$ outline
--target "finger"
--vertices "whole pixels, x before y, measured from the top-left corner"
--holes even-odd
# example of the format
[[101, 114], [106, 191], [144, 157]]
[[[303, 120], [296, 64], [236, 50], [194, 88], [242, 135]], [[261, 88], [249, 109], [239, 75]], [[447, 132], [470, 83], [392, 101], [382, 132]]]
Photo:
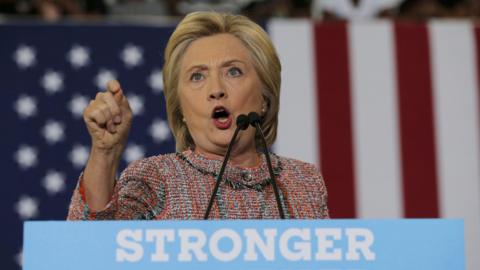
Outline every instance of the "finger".
[[119, 106], [115, 100], [111, 92], [106, 92], [101, 95], [99, 95], [99, 99], [108, 105], [109, 109], [111, 112], [113, 119], [116, 125], [117, 124], [121, 123], [121, 111]]
[[117, 80], [110, 80], [107, 84], [107, 92], [110, 92], [113, 96], [118, 105], [119, 103], [120, 105], [123, 95], [124, 97], [120, 84]]
[[107, 104], [100, 101], [94, 101], [92, 104], [91, 108], [87, 115], [87, 118], [96, 123], [101, 127], [105, 127], [108, 121], [112, 120], [112, 116], [113, 117], [108, 105]]
[[107, 119], [101, 110], [92, 110], [86, 114], [86, 119], [88, 123], [92, 123], [96, 126], [100, 128], [104, 128], [106, 124], [107, 120]]
[[114, 120], [110, 120], [109, 122], [108, 120], [106, 126], [108, 131], [113, 134], [114, 133], [118, 132], [117, 131], [117, 128], [113, 121]]
[[83, 117], [85, 122], [91, 122], [91, 113], [93, 106], [94, 100], [90, 100], [89, 104], [86, 106], [83, 112]]
[[120, 83], [116, 80], [109, 80], [107, 84], [107, 91], [112, 93], [113, 94], [114, 94], [121, 90], [121, 88]]
[[113, 121], [113, 114], [109, 105], [105, 103], [103, 103], [99, 105], [99, 109], [103, 114], [106, 120], [105, 122], [105, 126], [109, 121]]
[[121, 89], [114, 94], [113, 95], [114, 98], [117, 103], [117, 104], [121, 104], [122, 102], [122, 100], [125, 96], [122, 89]]

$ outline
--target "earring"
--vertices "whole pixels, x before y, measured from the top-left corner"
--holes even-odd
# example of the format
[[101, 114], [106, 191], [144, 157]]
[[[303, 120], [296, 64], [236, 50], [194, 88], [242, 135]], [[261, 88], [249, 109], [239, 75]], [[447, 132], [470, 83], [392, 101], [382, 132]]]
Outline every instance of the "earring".
[[184, 116], [182, 119], [182, 120], [185, 124], [186, 122], [186, 120]]
[[267, 109], [267, 107], [265, 103], [264, 103], [262, 107], [262, 110], [261, 111], [263, 115], [266, 113]]

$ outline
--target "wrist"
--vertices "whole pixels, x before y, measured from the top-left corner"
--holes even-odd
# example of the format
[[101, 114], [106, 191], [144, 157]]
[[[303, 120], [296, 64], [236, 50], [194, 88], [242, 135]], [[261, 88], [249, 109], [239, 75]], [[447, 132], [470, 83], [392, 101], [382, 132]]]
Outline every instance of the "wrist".
[[93, 145], [92, 145], [90, 153], [90, 157], [93, 158], [98, 159], [98, 161], [102, 161], [110, 163], [114, 161], [115, 161], [119, 160], [123, 152], [124, 147], [116, 147], [108, 148], [100, 147]]
[[118, 169], [123, 149], [105, 149], [94, 147], [92, 147], [91, 150], [88, 162], [88, 167], [95, 167], [96, 169], [100, 169], [106, 173], [107, 171], [110, 176], [115, 176], [117, 169]]

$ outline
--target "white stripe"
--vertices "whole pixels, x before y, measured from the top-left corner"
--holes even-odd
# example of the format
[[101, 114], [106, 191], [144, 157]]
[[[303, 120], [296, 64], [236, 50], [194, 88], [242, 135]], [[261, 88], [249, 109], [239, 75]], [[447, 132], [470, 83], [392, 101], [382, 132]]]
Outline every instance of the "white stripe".
[[402, 190], [400, 183], [401, 176], [398, 144], [399, 140], [398, 129], [397, 103], [393, 39], [392, 27], [390, 23], [385, 21], [352, 23], [349, 28], [351, 66], [350, 66], [352, 86], [353, 126], [354, 149], [356, 180], [357, 216], [364, 218], [394, 218], [403, 216]]
[[314, 41], [312, 35], [313, 27], [310, 21], [306, 20], [271, 20], [268, 26], [270, 35], [279, 55], [282, 66], [282, 83], [280, 103], [278, 136], [274, 148], [278, 154], [299, 159], [310, 163], [319, 164], [318, 155], [318, 139], [316, 101], [314, 71], [315, 73], [313, 47]]
[[479, 123], [478, 90], [476, 74], [475, 53], [473, 30], [470, 23], [459, 21], [437, 21], [430, 24], [430, 35], [435, 116], [436, 135], [438, 158], [440, 206], [442, 217], [451, 218], [465, 218], [466, 237], [467, 269], [480, 269], [479, 251], [480, 247], [480, 184]]

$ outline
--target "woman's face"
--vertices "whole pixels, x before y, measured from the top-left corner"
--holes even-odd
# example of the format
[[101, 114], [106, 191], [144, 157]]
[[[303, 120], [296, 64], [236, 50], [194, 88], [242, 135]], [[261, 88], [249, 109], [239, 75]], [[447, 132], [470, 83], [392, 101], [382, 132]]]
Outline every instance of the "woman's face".
[[[234, 133], [236, 126], [235, 122], [238, 115], [247, 114], [252, 111], [260, 113], [264, 100], [262, 96], [262, 85], [254, 68], [252, 59], [248, 50], [239, 39], [230, 34], [219, 34], [201, 38], [191, 43], [185, 53], [181, 62], [179, 83], [178, 87], [180, 103], [186, 124], [195, 144], [195, 151], [209, 155], [223, 155]], [[233, 152], [250, 151], [256, 151], [254, 138], [255, 130], [250, 127], [246, 130], [240, 132]]]

